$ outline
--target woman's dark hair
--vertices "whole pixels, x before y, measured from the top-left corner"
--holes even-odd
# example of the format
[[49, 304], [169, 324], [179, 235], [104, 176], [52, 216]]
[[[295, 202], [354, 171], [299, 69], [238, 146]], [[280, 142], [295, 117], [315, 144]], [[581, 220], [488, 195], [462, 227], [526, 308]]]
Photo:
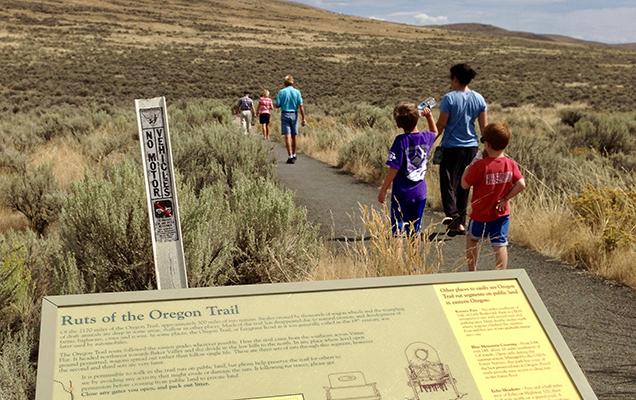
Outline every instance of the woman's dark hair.
[[406, 133], [414, 130], [417, 124], [419, 117], [419, 113], [415, 104], [403, 102], [399, 102], [395, 107], [393, 113], [394, 119], [398, 128], [404, 129]]
[[450, 78], [451, 80], [455, 78], [463, 85], [467, 85], [475, 78], [477, 74], [469, 65], [464, 63], [453, 65], [450, 69]]

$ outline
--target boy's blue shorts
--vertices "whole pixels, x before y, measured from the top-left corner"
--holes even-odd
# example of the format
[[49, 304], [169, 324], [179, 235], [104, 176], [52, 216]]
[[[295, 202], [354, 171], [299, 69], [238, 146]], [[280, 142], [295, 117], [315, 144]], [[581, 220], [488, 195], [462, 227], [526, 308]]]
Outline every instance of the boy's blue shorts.
[[481, 222], [470, 220], [468, 228], [468, 233], [471, 238], [478, 241], [484, 238], [489, 237], [492, 247], [502, 247], [508, 245], [508, 237], [510, 217], [507, 215], [490, 222]]
[[298, 114], [295, 112], [281, 112], [281, 133], [284, 135], [289, 135], [296, 136], [297, 134], [298, 118]]
[[391, 222], [393, 235], [396, 236], [405, 233], [412, 235], [421, 231], [421, 222], [426, 203], [426, 199], [411, 200], [399, 199], [392, 195], [391, 204]]

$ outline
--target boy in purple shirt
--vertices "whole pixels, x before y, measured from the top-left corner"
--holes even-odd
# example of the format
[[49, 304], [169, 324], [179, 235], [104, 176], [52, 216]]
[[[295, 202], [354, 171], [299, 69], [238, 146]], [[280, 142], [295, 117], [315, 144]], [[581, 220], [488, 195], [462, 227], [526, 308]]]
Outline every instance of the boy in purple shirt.
[[392, 183], [391, 208], [391, 215], [392, 231], [395, 236], [405, 232], [411, 235], [420, 232], [422, 215], [426, 204], [427, 190], [425, 175], [429, 153], [437, 135], [437, 127], [429, 109], [425, 108], [421, 113], [427, 120], [429, 131], [420, 132], [416, 130], [419, 117], [418, 110], [414, 104], [401, 102], [395, 107], [393, 114], [397, 127], [403, 129], [404, 133], [397, 136], [392, 144], [386, 164], [389, 169], [378, 195], [378, 202], [384, 203], [388, 188]]

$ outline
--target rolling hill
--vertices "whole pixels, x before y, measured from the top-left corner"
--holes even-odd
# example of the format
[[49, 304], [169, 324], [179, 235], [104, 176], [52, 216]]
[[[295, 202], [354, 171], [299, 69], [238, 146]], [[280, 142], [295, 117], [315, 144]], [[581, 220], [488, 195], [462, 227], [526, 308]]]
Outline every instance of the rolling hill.
[[430, 94], [438, 96], [447, 89], [448, 66], [465, 60], [474, 65], [480, 74], [473, 86], [487, 95], [489, 101], [511, 106], [530, 103], [548, 105], [557, 103], [584, 102], [598, 107], [632, 109], [636, 103], [636, 96], [631, 89], [636, 77], [636, 51], [584, 43], [571, 43], [491, 30], [479, 34], [442, 28], [418, 27], [341, 15], [293, 3], [278, 1], [237, 3], [229, 0], [191, 1], [170, 0], [159, 5], [148, 0], [131, 3], [119, 0], [71, 0], [62, 2], [46, 0], [38, 2], [5, 1], [0, 13], [0, 48], [4, 56], [0, 60], [0, 111], [14, 112], [62, 104], [130, 102], [132, 98], [163, 94], [172, 99], [199, 97], [232, 98], [245, 89], [256, 92], [262, 87], [277, 88], [285, 74], [293, 73], [311, 103], [345, 102], [359, 99], [376, 104], [390, 104], [399, 99], [416, 99]]

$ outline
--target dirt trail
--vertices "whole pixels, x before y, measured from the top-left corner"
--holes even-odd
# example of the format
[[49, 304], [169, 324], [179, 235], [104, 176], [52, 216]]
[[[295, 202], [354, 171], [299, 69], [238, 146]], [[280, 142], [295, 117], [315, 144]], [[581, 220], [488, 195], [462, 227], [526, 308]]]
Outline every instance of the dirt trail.
[[[522, 268], [526, 270], [599, 399], [636, 400], [636, 291], [626, 287], [611, 284], [586, 272], [574, 270], [530, 250], [512, 244], [509, 248], [509, 268]], [[326, 238], [350, 237], [362, 228], [358, 214], [358, 203], [376, 205], [377, 189], [319, 161], [300, 155], [295, 165], [285, 165], [286, 153], [282, 146], [275, 145], [273, 151], [278, 162], [277, 166], [278, 178], [281, 184], [295, 192], [297, 203], [307, 208], [310, 219], [321, 225], [321, 233]], [[447, 272], [463, 262], [464, 237], [456, 237], [445, 242], [444, 249], [445, 261], [444, 268]], [[480, 269], [491, 269], [494, 263], [491, 252], [486, 250], [480, 261]], [[427, 213], [426, 222], [439, 221], [441, 216]]]

